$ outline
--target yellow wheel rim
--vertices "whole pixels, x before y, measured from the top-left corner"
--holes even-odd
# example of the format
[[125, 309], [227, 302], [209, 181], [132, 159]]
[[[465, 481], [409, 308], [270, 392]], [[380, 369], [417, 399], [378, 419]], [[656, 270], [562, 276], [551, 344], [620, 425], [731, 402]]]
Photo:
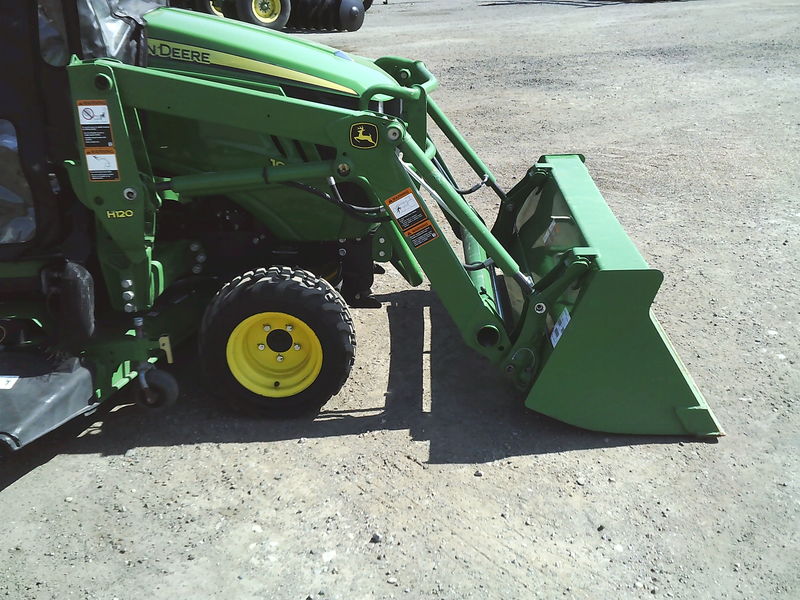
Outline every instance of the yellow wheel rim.
[[280, 16], [281, 10], [281, 0], [252, 0], [253, 15], [262, 23], [272, 23]]
[[266, 397], [281, 398], [295, 395], [306, 389], [315, 381], [321, 370], [323, 359], [322, 345], [314, 331], [302, 320], [283, 312], [263, 312], [247, 318], [238, 324], [229, 336], [226, 349], [227, 362], [231, 372], [239, 383], [252, 392]]
[[214, 15], [221, 17], [225, 17], [222, 9], [222, 4], [221, 0], [213, 0], [209, 3], [209, 7]]

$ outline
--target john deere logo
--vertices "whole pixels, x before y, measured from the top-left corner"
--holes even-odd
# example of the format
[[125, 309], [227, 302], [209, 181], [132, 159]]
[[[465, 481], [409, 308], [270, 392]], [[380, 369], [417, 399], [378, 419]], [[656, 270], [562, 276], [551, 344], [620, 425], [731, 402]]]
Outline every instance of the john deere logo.
[[368, 149], [375, 148], [378, 143], [378, 130], [376, 126], [370, 123], [357, 123], [351, 126], [350, 137], [351, 145], [360, 149]]

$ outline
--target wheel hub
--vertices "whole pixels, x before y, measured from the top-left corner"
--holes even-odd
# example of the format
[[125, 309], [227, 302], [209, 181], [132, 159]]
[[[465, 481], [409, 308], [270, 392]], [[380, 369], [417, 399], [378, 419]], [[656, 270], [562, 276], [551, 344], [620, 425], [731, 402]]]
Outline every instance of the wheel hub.
[[232, 374], [244, 387], [257, 394], [270, 397], [287, 397], [300, 393], [314, 382], [322, 367], [322, 346], [313, 329], [304, 321], [286, 313], [266, 312], [253, 315], [240, 322], [229, 335], [226, 351], [227, 361]]
[[266, 23], [271, 23], [277, 19], [281, 12], [281, 4], [280, 0], [253, 0], [252, 6], [254, 16], [260, 21]]

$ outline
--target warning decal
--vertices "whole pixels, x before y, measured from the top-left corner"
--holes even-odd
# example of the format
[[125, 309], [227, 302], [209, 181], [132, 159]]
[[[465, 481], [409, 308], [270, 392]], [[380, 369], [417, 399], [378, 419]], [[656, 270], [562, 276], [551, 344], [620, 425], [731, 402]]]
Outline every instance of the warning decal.
[[428, 219], [415, 197], [410, 188], [409, 188], [387, 200], [386, 203], [402, 230], [407, 230]]
[[87, 169], [90, 181], [119, 181], [119, 176], [116, 154], [111, 128], [108, 105], [105, 100], [79, 100], [77, 104], [78, 117], [86, 156]]
[[415, 249], [427, 243], [439, 237], [431, 222], [410, 188], [408, 188], [402, 192], [388, 199], [385, 203], [390, 210], [395, 220], [405, 236]]
[[550, 335], [550, 340], [553, 347], [555, 348], [570, 321], [570, 316], [568, 310], [564, 308], [559, 318], [556, 322]]
[[436, 238], [437, 234], [434, 229], [430, 221], [422, 223], [413, 229], [405, 232], [406, 236], [412, 244], [415, 249]]

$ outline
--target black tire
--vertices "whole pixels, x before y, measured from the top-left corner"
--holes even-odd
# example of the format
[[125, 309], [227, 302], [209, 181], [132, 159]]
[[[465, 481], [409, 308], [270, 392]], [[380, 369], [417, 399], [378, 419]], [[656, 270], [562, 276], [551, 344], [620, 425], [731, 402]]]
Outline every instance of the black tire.
[[158, 369], [150, 369], [146, 371], [145, 376], [148, 386], [148, 390], [139, 390], [138, 394], [140, 403], [148, 408], [162, 408], [174, 405], [178, 399], [179, 393], [179, 386], [176, 379], [168, 372]]
[[236, 11], [238, 19], [244, 22], [276, 30], [283, 29], [290, 17], [291, 11], [291, 0], [236, 0]]
[[349, 32], [353, 32], [359, 30], [363, 24], [365, 13], [365, 9], [361, 0], [340, 0], [338, 15], [338, 20], [335, 29], [344, 30]]
[[[353, 323], [346, 304], [338, 292], [326, 281], [307, 271], [280, 266], [246, 272], [223, 286], [206, 310], [201, 327], [199, 356], [204, 370], [217, 394], [235, 409], [255, 416], [282, 417], [316, 413], [333, 396], [338, 393], [349, 376], [354, 360], [356, 342]], [[275, 361], [286, 361], [286, 368], [296, 369], [283, 374]], [[292, 328], [283, 323], [292, 320]]]

